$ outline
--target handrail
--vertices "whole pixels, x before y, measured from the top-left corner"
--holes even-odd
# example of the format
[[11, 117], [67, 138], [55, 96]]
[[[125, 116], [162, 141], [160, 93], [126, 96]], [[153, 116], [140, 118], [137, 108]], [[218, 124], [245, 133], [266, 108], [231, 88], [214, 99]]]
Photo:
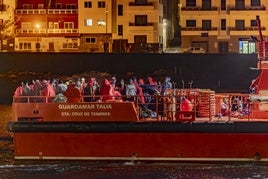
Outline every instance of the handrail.
[[[241, 118], [251, 120], [251, 113], [254, 106], [260, 103], [257, 99], [256, 101], [249, 100], [249, 95], [236, 93], [232, 94], [223, 94], [209, 95], [211, 94], [202, 95], [193, 93], [189, 95], [185, 95], [185, 93], [180, 94], [172, 95], [173, 94], [159, 95], [152, 95], [140, 96], [138, 95], [130, 97], [125, 95], [119, 96], [109, 96], [109, 98], [105, 98], [108, 96], [94, 95], [96, 96], [86, 95], [80, 96], [77, 103], [95, 103], [128, 102], [133, 102], [137, 110], [140, 120], [151, 118], [161, 121], [178, 121], [178, 114], [181, 121], [181, 115], [186, 115], [186, 116], [191, 114], [193, 118], [207, 118], [207, 121], [211, 121], [211, 120], [216, 118], [220, 119], [225, 116], [225, 119], [227, 116], [227, 121], [229, 121], [233, 118]], [[13, 97], [13, 103], [15, 104], [20, 103], [18, 104], [26, 103], [30, 104], [37, 103], [64, 103], [68, 101], [66, 97], [62, 95], [56, 96], [51, 97], [41, 96], [19, 96]], [[188, 110], [184, 111], [181, 107], [182, 101], [186, 98], [193, 107]], [[228, 109], [224, 112], [221, 107], [223, 100], [225, 100]], [[261, 104], [267, 104], [268, 106], [268, 101], [265, 101]], [[144, 98], [145, 103], [142, 103], [142, 98]], [[241, 106], [243, 108], [238, 108]]]

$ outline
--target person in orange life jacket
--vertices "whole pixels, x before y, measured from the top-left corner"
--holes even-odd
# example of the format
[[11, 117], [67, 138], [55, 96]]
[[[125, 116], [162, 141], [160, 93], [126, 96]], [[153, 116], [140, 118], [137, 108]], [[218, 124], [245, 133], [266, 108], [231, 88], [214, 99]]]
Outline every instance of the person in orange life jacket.
[[20, 84], [16, 89], [13, 95], [14, 97], [21, 96], [22, 96], [23, 92], [23, 90], [24, 82], [21, 82]]
[[102, 85], [100, 89], [100, 95], [102, 95], [102, 101], [115, 100], [116, 98], [117, 97], [121, 97], [121, 94], [117, 91], [115, 89], [111, 84], [109, 80], [105, 79], [104, 78]]
[[[17, 87], [15, 91], [13, 96], [15, 97], [22, 96], [29, 96], [29, 94], [31, 90], [32, 89], [28, 86], [28, 82], [26, 80], [25, 82], [21, 82], [20, 86]], [[18, 98], [17, 101], [20, 102], [27, 102], [27, 98]]]
[[81, 92], [79, 88], [73, 83], [74, 84], [70, 84], [67, 89], [65, 93], [65, 95], [67, 99], [68, 102], [81, 102]]
[[[40, 93], [40, 96], [51, 97], [55, 96], [56, 94], [56, 93], [52, 85], [49, 81], [45, 80], [43, 80], [42, 83], [43, 88]], [[49, 102], [53, 101], [49, 98], [48, 101]]]
[[153, 77], [148, 77], [147, 80], [148, 84], [151, 85], [156, 85], [157, 83], [151, 78]]
[[144, 85], [144, 81], [141, 77], [138, 81], [139, 86], [142, 85]]

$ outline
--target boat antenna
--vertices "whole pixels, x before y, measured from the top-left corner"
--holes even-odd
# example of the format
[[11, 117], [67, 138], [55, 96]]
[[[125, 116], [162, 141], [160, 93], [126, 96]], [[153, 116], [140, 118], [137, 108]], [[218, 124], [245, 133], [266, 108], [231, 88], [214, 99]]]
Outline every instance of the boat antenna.
[[193, 82], [193, 80], [189, 82], [188, 82], [190, 90], [191, 90]]
[[177, 94], [176, 93], [176, 84], [173, 80], [172, 85], [173, 83], [173, 95]]

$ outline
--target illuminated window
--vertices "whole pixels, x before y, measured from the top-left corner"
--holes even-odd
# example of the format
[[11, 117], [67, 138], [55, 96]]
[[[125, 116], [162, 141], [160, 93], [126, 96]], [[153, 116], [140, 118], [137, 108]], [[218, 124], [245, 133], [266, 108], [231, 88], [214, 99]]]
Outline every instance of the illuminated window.
[[106, 24], [105, 20], [103, 19], [98, 19], [98, 26], [105, 26]]
[[96, 38], [94, 37], [86, 37], [85, 40], [86, 43], [96, 43]]
[[84, 3], [84, 7], [87, 8], [92, 8], [92, 2], [91, 1], [87, 1], [85, 2]]
[[247, 40], [247, 39], [240, 38], [239, 41], [239, 53], [248, 54], [255, 53], [256, 51], [256, 43], [252, 41]]
[[85, 25], [88, 26], [92, 26], [93, 20], [91, 19], [86, 19], [85, 21]]

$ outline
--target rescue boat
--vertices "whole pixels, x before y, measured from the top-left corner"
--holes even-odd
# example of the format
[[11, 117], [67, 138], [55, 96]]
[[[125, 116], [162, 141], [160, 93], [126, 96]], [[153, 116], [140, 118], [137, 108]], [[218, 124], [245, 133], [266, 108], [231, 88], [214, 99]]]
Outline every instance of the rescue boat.
[[13, 120], [8, 123], [7, 128], [13, 134], [15, 159], [58, 160], [103, 160], [146, 161], [184, 161], [233, 162], [268, 161], [268, 82], [268, 64], [266, 60], [268, 56], [268, 42], [263, 41], [261, 36], [259, 47], [258, 67], [261, 73], [250, 86], [252, 90], [250, 94], [229, 93], [219, 94], [212, 90], [191, 88], [187, 89], [171, 89], [162, 94], [146, 96], [151, 101], [147, 104], [141, 104], [138, 95], [131, 101], [119, 99], [101, 100], [103, 96], [99, 96], [93, 101], [85, 101], [91, 96], [78, 96], [74, 94], [67, 97], [67, 101], [56, 101], [55, 97], [35, 96], [24, 96], [14, 97], [12, 105], [13, 111]]

